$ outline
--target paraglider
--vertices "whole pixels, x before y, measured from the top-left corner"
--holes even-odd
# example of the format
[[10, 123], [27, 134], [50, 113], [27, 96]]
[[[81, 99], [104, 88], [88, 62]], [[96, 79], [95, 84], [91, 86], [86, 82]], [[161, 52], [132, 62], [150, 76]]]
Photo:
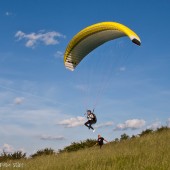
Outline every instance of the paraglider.
[[72, 71], [73, 71], [83, 58], [96, 48], [105, 43], [111, 40], [113, 40], [124, 36], [128, 36], [134, 44], [141, 46], [141, 42], [139, 36], [133, 31], [129, 28], [122, 24], [114, 22], [102, 22], [87, 27], [75, 35], [69, 43], [66, 49], [64, 56], [64, 63], [66, 68]]
[[92, 110], [87, 110], [87, 118], [88, 120], [84, 125], [88, 127], [88, 128], [93, 130], [94, 133], [95, 131], [95, 130], [91, 125], [96, 123], [97, 121], [96, 115], [95, 114], [90, 111]]
[[[72, 71], [73, 71], [86, 56], [95, 49], [105, 43], [111, 40], [113, 40], [126, 36], [135, 44], [139, 46], [141, 45], [141, 41], [139, 37], [136, 33], [126, 26], [122, 24], [115, 22], [99, 22], [101, 23], [94, 24], [85, 28], [76, 34], [69, 43], [65, 51], [64, 56], [64, 64], [66, 68]], [[95, 122], [93, 113], [89, 110], [87, 112], [87, 117], [88, 121], [84, 124], [86, 126], [94, 132], [95, 130], [91, 125], [97, 123]], [[107, 59], [108, 58], [104, 59], [107, 60]]]

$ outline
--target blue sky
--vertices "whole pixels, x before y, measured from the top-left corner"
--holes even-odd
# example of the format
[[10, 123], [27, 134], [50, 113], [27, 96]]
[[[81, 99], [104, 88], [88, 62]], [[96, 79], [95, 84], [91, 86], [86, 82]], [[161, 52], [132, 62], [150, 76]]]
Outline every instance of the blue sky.
[[[170, 58], [169, 53], [170, 25], [169, 21], [170, 15], [170, 2], [165, 0], [161, 1], [136, 1], [132, 0], [128, 1], [99, 1], [95, 0], [91, 1], [41, 0], [32, 0], [26, 1], [18, 0], [14, 1], [6, 0], [1, 0], [0, 3], [0, 152], [3, 149], [10, 151], [21, 149], [30, 154], [41, 148], [47, 147], [51, 147], [57, 150], [75, 141], [83, 140], [89, 138], [96, 138], [99, 133], [109, 140], [112, 140], [124, 132], [130, 135], [135, 134], [148, 127], [154, 128], [166, 124], [170, 119]], [[79, 31], [87, 26], [102, 21], [112, 21], [119, 22], [129, 27], [137, 33], [140, 37], [142, 42], [142, 46], [138, 47], [133, 44], [125, 37], [115, 41], [111, 41], [95, 50], [86, 57], [73, 73], [66, 70], [63, 63], [63, 54], [67, 45], [73, 36]], [[98, 122], [96, 126], [96, 131], [94, 134], [82, 125], [85, 120], [82, 116], [87, 108], [92, 109], [97, 98], [98, 98], [95, 112], [98, 118]], [[100, 60], [100, 64], [96, 62]]]

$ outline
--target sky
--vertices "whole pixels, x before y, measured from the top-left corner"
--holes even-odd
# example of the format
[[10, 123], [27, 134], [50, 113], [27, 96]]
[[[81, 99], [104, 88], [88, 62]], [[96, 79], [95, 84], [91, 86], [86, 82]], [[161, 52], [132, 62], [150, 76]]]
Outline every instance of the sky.
[[[139, 1], [132, 0], [126, 1], [103, 0], [83, 1], [74, 0], [70, 1], [62, 0], [14, 0], [0, 0], [0, 152], [4, 151], [11, 152], [18, 150], [31, 154], [46, 147], [52, 148], [56, 150], [61, 149], [73, 142], [87, 139], [88, 138], [96, 139], [99, 133], [110, 142], [125, 132], [129, 135], [136, 134], [147, 128], [155, 129], [161, 126], [170, 125], [170, 56], [169, 52], [170, 26], [169, 20], [170, 16], [170, 1], [166, 0], [160, 1], [149, 0]], [[89, 54], [79, 65], [73, 72], [66, 69], [63, 62], [63, 55], [68, 44], [74, 35], [87, 26], [103, 21], [110, 21], [122, 23], [136, 32], [140, 37], [142, 44], [140, 47], [136, 46], [126, 37], [111, 41], [101, 46]], [[95, 126], [96, 132], [94, 133], [83, 126], [86, 119], [84, 115], [87, 109], [94, 109], [98, 120]]]

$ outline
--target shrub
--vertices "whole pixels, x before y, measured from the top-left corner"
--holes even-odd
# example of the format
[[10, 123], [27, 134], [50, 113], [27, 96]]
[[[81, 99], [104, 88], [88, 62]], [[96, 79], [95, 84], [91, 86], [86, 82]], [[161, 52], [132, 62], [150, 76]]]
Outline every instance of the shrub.
[[162, 131], [170, 129], [166, 126], [163, 126], [159, 128], [158, 127], [156, 131], [158, 132], [162, 132]]
[[121, 135], [120, 142], [121, 140], [125, 140], [129, 139], [129, 136], [125, 133]]
[[115, 138], [114, 142], [119, 142], [119, 139], [117, 138]]
[[134, 135], [132, 135], [131, 138], [132, 139], [136, 138], [136, 136]]
[[46, 149], [39, 150], [35, 153], [30, 156], [33, 158], [38, 156], [47, 155], [51, 155], [55, 154], [55, 151], [53, 149], [49, 148], [44, 148]]
[[12, 160], [25, 159], [26, 157], [26, 153], [24, 153], [21, 151], [17, 151], [12, 153], [8, 153], [4, 151], [3, 151], [0, 156], [0, 162], [3, 162], [8, 160]]
[[95, 145], [97, 141], [93, 139], [86, 139], [88, 140], [77, 142], [70, 143], [72, 144], [66, 147], [62, 150], [59, 150], [59, 153], [63, 152], [67, 152], [78, 151], [78, 150], [91, 147]]
[[142, 130], [141, 134], [139, 134], [140, 137], [146, 135], [153, 133], [153, 130], [151, 129], [147, 129], [143, 131]]

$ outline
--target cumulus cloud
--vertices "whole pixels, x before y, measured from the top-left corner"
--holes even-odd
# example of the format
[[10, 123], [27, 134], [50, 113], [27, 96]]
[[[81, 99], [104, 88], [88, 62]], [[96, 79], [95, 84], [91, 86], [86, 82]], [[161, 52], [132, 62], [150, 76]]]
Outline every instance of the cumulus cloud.
[[48, 32], [40, 31], [37, 33], [34, 32], [27, 34], [21, 31], [17, 31], [19, 32], [16, 32], [15, 36], [18, 40], [19, 41], [23, 39], [26, 40], [25, 46], [28, 47], [34, 47], [39, 43], [41, 42], [42, 43], [45, 45], [52, 45], [59, 44], [59, 42], [57, 38], [65, 38], [65, 36], [58, 32], [54, 31]]
[[146, 122], [144, 121], [146, 120], [140, 119], [130, 119], [132, 120], [127, 120], [123, 123], [117, 125], [114, 129], [115, 130], [121, 130], [132, 129], [133, 130], [138, 129], [144, 126]]
[[168, 118], [167, 122], [167, 126], [170, 127], [170, 118]]
[[126, 71], [126, 67], [121, 67], [120, 66], [119, 71], [124, 72], [122, 71]]
[[5, 12], [6, 17], [7, 16], [11, 16], [12, 14], [13, 13], [6, 11], [8, 12]]
[[67, 119], [64, 120], [59, 122], [58, 124], [61, 125], [63, 125], [68, 128], [73, 127], [82, 126], [84, 123], [86, 119], [84, 118], [86, 117], [82, 117], [78, 116], [78, 117]]
[[62, 140], [66, 139], [62, 136], [53, 136], [43, 135], [39, 137], [41, 138], [39, 139], [44, 140], [48, 140], [53, 141], [58, 140]]
[[108, 121], [110, 122], [101, 123], [95, 126], [95, 128], [99, 128], [111, 126], [113, 125], [113, 122], [112, 121]]
[[55, 58], [63, 58], [64, 54], [62, 53], [64, 52], [58, 51], [54, 54]]
[[156, 121], [151, 124], [152, 125], [147, 126], [147, 130], [148, 129], [156, 130], [156, 129], [161, 127], [161, 122], [160, 121]]
[[6, 143], [0, 148], [0, 152], [5, 151], [3, 152], [10, 153], [11, 153], [15, 151], [20, 151], [24, 153], [26, 151], [24, 150], [26, 149], [22, 148], [16, 150], [16, 148], [15, 150], [13, 146]]
[[16, 97], [14, 100], [14, 104], [19, 105], [23, 103], [24, 102], [24, 98], [22, 97]]
[[1, 150], [3, 150], [5, 152], [10, 153], [14, 151], [14, 148], [10, 145], [5, 143], [4, 145], [3, 145]]

